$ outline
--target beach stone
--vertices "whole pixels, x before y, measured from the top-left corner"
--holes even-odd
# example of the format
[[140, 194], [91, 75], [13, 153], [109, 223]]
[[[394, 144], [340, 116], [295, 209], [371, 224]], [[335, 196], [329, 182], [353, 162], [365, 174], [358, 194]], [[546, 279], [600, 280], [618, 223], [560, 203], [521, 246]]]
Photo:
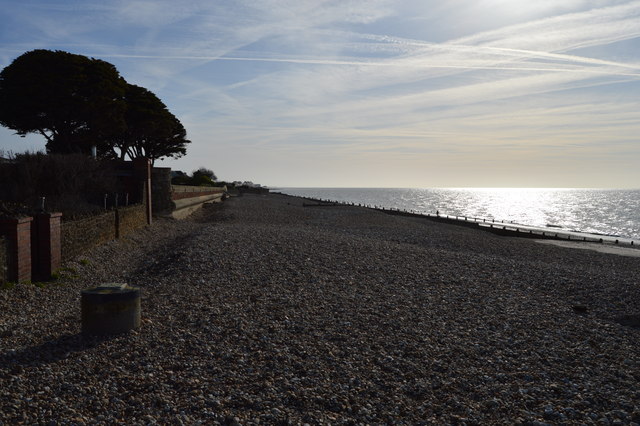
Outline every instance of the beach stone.
[[[152, 225], [88, 251], [81, 257], [88, 262], [70, 261], [77, 274], [45, 288], [22, 284], [0, 293], [0, 327], [14, 334], [0, 338], [0, 386], [7, 398], [0, 398], [0, 424], [72, 424], [90, 422], [138, 424], [258, 424], [439, 424], [594, 424], [600, 418], [631, 424], [639, 419], [637, 376], [640, 354], [637, 330], [619, 325], [617, 317], [638, 313], [640, 294], [634, 286], [640, 273], [640, 259], [538, 244], [455, 226], [354, 207], [303, 208], [301, 199], [276, 195], [246, 196], [198, 212], [183, 221], [156, 219]], [[126, 282], [141, 289], [145, 330], [107, 338], [78, 335], [78, 304], [82, 290], [102, 282]], [[571, 307], [587, 305], [589, 314], [579, 316]]]

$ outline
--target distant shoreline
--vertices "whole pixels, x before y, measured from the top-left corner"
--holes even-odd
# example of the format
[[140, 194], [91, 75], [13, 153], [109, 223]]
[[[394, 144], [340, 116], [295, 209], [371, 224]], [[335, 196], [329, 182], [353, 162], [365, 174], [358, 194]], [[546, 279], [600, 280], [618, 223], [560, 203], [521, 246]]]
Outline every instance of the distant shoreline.
[[513, 224], [527, 231], [560, 233], [573, 239], [594, 239], [628, 244], [640, 242], [640, 190], [538, 189], [412, 189], [369, 188], [357, 189], [304, 188], [282, 188], [273, 190], [288, 194], [347, 203], [354, 202], [365, 206], [396, 210], [434, 216], [438, 211], [441, 216], [460, 217], [474, 217], [487, 222]]
[[[537, 227], [514, 223], [496, 222], [488, 222], [482, 219], [463, 216], [452, 216], [436, 214], [411, 212], [397, 209], [366, 205], [287, 194], [275, 191], [271, 193], [298, 198], [312, 202], [307, 207], [353, 206], [376, 210], [388, 214], [420, 218], [433, 221], [468, 227], [510, 237], [531, 238], [551, 243], [558, 241], [558, 246], [574, 248], [588, 248], [593, 246], [593, 250], [623, 255], [636, 256], [636, 250], [640, 249], [640, 242], [636, 239], [592, 233], [563, 230], [558, 226]], [[607, 250], [604, 246], [614, 245], [619, 249]], [[597, 250], [594, 243], [605, 245]]]

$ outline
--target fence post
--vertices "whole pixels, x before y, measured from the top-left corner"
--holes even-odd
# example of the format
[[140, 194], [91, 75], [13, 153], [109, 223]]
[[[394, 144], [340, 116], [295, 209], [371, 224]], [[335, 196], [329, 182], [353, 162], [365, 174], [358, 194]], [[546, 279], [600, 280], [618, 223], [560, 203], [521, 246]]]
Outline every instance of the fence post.
[[152, 208], [151, 185], [151, 160], [145, 157], [137, 157], [133, 161], [134, 174], [138, 180], [144, 183], [143, 190], [143, 204], [144, 202], [147, 218], [147, 224], [152, 224]]

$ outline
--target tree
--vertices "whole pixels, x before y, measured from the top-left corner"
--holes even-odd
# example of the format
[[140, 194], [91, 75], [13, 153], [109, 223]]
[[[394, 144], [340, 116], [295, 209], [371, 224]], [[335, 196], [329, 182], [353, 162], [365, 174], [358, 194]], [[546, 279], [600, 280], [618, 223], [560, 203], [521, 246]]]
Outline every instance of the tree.
[[217, 178], [214, 172], [210, 169], [208, 169], [204, 167], [200, 167], [199, 169], [192, 172], [193, 177], [201, 176], [205, 176], [214, 181], [218, 179]]
[[[107, 62], [61, 51], [33, 50], [20, 56], [0, 72], [0, 124], [16, 131], [18, 135], [24, 136], [29, 133], [40, 133], [46, 140], [47, 151], [53, 153], [68, 153], [79, 152], [88, 154], [96, 141], [105, 141], [124, 131], [125, 93], [126, 83], [113, 65]], [[104, 145], [99, 144], [101, 149], [105, 149]]]
[[190, 185], [201, 186], [213, 186], [214, 182], [217, 178], [212, 170], [202, 167], [192, 173], [191, 181]]
[[181, 172], [176, 176], [172, 180], [172, 184], [179, 185], [209, 186], [214, 186], [217, 179], [216, 175], [212, 170], [202, 167], [197, 170], [193, 171], [191, 177]]
[[178, 119], [168, 110], [166, 106], [157, 96], [147, 89], [131, 84], [127, 84], [125, 96], [126, 108], [125, 116], [126, 130], [113, 140], [112, 146], [115, 155], [123, 159], [128, 155], [131, 159], [144, 156], [154, 161], [164, 157], [178, 158], [186, 154], [186, 145], [191, 142], [186, 139], [186, 131]]

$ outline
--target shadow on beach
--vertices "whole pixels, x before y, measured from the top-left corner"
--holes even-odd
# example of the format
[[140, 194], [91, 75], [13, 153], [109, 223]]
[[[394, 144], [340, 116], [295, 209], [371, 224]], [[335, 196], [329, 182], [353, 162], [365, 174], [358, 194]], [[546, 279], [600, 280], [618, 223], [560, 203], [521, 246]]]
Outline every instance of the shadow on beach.
[[0, 365], [9, 366], [18, 371], [25, 367], [40, 366], [45, 365], [69, 358], [72, 355], [95, 347], [114, 339], [119, 335], [91, 336], [80, 333], [74, 334], [65, 334], [55, 339], [47, 341], [39, 345], [28, 347], [18, 350], [8, 350], [0, 355]]

